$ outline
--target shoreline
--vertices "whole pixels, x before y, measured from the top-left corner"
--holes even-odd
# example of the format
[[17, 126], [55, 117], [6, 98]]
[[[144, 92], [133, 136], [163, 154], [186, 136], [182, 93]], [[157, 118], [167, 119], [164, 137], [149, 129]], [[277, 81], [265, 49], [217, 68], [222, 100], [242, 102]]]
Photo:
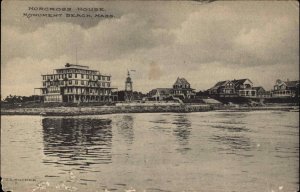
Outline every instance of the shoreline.
[[103, 115], [110, 114], [133, 113], [181, 113], [204, 112], [211, 111], [224, 112], [228, 111], [233, 112], [261, 111], [263, 110], [292, 111], [299, 112], [299, 106], [270, 106], [248, 107], [224, 106], [218, 106], [203, 104], [201, 105], [168, 105], [162, 106], [158, 105], [144, 106], [139, 105], [135, 106], [126, 105], [124, 106], [96, 106], [74, 107], [64, 107], [42, 108], [11, 108], [9, 109], [1, 108], [1, 115], [30, 115], [53, 116], [67, 116], [90, 115]]

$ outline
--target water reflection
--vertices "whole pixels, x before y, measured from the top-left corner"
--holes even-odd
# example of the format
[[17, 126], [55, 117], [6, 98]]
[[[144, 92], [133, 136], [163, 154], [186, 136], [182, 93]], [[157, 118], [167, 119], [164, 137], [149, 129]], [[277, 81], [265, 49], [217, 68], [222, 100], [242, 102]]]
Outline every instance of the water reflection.
[[117, 130], [119, 134], [123, 136], [126, 143], [128, 144], [132, 144], [134, 140], [134, 133], [133, 129], [134, 119], [131, 115], [125, 115], [123, 116], [122, 116], [118, 119], [116, 121]]
[[111, 124], [111, 120], [107, 119], [103, 119], [81, 118], [77, 119], [73, 118], [46, 118], [42, 120], [44, 147], [44, 153], [47, 158], [42, 162], [46, 164], [67, 165], [80, 166], [80, 168], [87, 167], [92, 164], [104, 164], [111, 163], [112, 131]]
[[237, 120], [238, 119], [244, 119], [247, 115], [246, 113], [230, 112], [226, 113], [221, 113], [215, 114], [215, 117], [219, 118], [223, 118], [227, 119], [228, 118]]
[[181, 115], [176, 115], [174, 119], [172, 124], [176, 125], [176, 126], [173, 131], [174, 135], [176, 136], [179, 143], [181, 147], [178, 150], [183, 153], [191, 149], [188, 146], [189, 142], [189, 138], [191, 134], [191, 121], [187, 118], [186, 114], [179, 114]]
[[230, 132], [247, 132], [250, 130], [244, 126], [236, 125], [237, 126], [231, 125], [226, 125], [227, 124], [223, 122], [221, 123], [225, 125], [218, 124], [219, 125], [211, 125], [212, 128], [216, 128], [222, 130]]
[[[297, 191], [299, 184], [298, 164], [299, 158], [299, 121], [298, 114], [288, 112], [279, 119], [279, 115], [267, 112], [244, 112], [238, 113], [218, 112], [188, 113], [184, 114], [174, 113], [168, 115], [147, 113], [139, 114], [120, 114], [96, 116], [82, 116], [77, 119], [69, 118], [49, 118], [34, 116], [4, 116], [1, 123], [2, 145], [1, 152], [6, 158], [1, 159], [2, 173], [3, 178], [23, 178], [25, 173], [36, 179], [36, 186], [42, 187], [41, 183], [46, 180], [51, 185], [42, 191], [71, 191], [73, 186], [78, 191], [159, 191], [167, 190], [174, 191], [269, 191], [273, 190], [278, 191], [278, 186], [284, 186], [283, 191]], [[3, 186], [8, 186], [9, 190], [23, 191], [25, 182], [13, 182], [6, 180]], [[98, 118], [110, 118], [112, 122], [103, 122]], [[27, 183], [27, 189], [32, 189], [35, 183]], [[110, 163], [106, 164], [89, 165], [93, 163]], [[16, 143], [20, 141], [27, 141], [23, 143]]]
[[217, 132], [210, 137], [210, 141], [219, 144], [220, 147], [218, 148], [220, 151], [224, 151], [228, 154], [234, 154], [238, 155], [249, 156], [249, 154], [245, 155], [245, 151], [246, 153], [252, 150], [252, 144], [250, 138], [246, 136], [248, 132], [253, 132], [247, 127], [245, 122], [242, 121], [247, 117], [245, 113], [221, 113], [215, 115], [221, 119], [221, 121], [215, 121], [212, 126], [211, 124], [210, 127], [218, 130], [217, 131]]
[[222, 145], [227, 149], [231, 151], [241, 150], [246, 151], [250, 151], [252, 147], [251, 146], [251, 142], [249, 138], [239, 135], [215, 135], [213, 136], [212, 136], [211, 140], [216, 142]]

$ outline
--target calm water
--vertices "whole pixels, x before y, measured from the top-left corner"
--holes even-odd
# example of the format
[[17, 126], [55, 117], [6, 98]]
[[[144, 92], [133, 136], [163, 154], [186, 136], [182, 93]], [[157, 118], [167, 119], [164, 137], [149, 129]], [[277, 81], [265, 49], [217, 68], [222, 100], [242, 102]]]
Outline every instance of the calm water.
[[152, 192], [171, 191], [214, 191], [219, 192], [226, 191], [264, 191], [297, 191], [299, 184], [299, 121], [297, 112], [262, 111], [258, 112], [207, 112], [183, 114], [120, 114], [97, 116], [67, 117], [11, 116], [2, 116], [1, 127], [1, 175], [4, 179], [3, 184], [5, 189], [9, 189], [13, 191], [89, 191], [93, 192], [102, 191]]

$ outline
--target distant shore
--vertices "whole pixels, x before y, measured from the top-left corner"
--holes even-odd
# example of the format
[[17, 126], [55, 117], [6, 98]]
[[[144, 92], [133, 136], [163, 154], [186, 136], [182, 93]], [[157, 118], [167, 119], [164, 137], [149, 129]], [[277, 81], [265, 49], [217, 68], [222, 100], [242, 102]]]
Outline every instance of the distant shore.
[[248, 106], [227, 106], [221, 105], [199, 104], [161, 104], [156, 104], [147, 105], [137, 104], [133, 105], [127, 104], [116, 106], [115, 105], [109, 106], [71, 106], [63, 107], [65, 106], [53, 107], [28, 107], [6, 108], [1, 108], [1, 115], [31, 115], [54, 116], [66, 116], [89, 115], [102, 115], [106, 114], [129, 113], [187, 113], [194, 112], [217, 111], [232, 111], [230, 112], [240, 111], [268, 110], [293, 111], [299, 111], [299, 107], [294, 105], [283, 105], [261, 106], [252, 107]]

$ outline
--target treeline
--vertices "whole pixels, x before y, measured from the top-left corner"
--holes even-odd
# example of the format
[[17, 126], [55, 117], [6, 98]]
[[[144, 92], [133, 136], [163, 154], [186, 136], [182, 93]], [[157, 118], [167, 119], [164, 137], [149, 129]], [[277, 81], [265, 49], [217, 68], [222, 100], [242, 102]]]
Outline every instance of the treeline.
[[[146, 94], [144, 94], [141, 92], [133, 91], [132, 94], [132, 101], [137, 100], [142, 100], [144, 96], [145, 98], [146, 96]], [[118, 101], [125, 101], [125, 91], [118, 91], [113, 94], [116, 94], [118, 97]]]
[[32, 102], [40, 102], [41, 98], [42, 97], [38, 95], [24, 96], [11, 95], [7, 96], [4, 100], [3, 98], [3, 102], [13, 104], [19, 103]]

